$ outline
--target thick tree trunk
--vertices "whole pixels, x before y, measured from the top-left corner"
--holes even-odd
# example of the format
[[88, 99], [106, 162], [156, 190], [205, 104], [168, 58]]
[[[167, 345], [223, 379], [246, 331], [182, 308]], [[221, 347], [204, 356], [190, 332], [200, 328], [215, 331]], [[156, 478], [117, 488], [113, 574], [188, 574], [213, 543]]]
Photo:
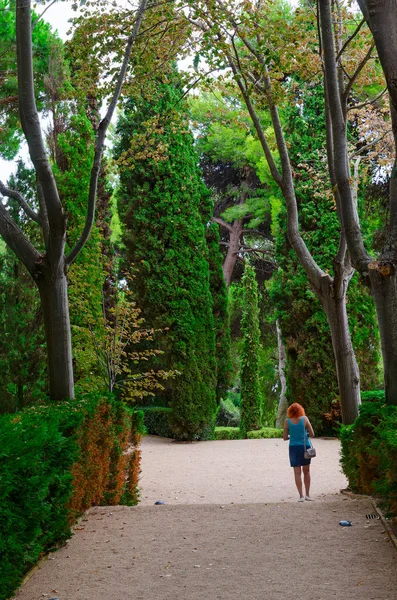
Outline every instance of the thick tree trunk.
[[371, 290], [375, 303], [380, 334], [384, 373], [384, 378], [386, 399], [387, 403], [397, 405], [397, 276], [394, 272], [391, 276], [384, 276], [376, 270], [370, 270]]
[[60, 401], [74, 397], [74, 389], [72, 355], [71, 337], [67, 287], [67, 278], [63, 271], [54, 276], [45, 276], [38, 284], [42, 305], [47, 346], [49, 379], [50, 398], [55, 401]]
[[232, 224], [229, 230], [229, 242], [228, 249], [223, 266], [223, 271], [226, 285], [228, 288], [231, 282], [233, 271], [237, 260], [237, 256], [240, 249], [240, 243], [241, 237], [243, 230], [243, 220], [235, 220]]
[[346, 292], [344, 291], [339, 294], [334, 294], [334, 286], [329, 287], [329, 294], [323, 296], [321, 300], [326, 313], [330, 329], [337, 374], [342, 415], [342, 422], [345, 424], [352, 424], [358, 415], [358, 407], [361, 403], [360, 392], [360, 379], [359, 370], [351, 340], [346, 307]]
[[277, 414], [276, 421], [276, 427], [282, 428], [287, 414], [288, 402], [286, 394], [286, 378], [285, 373], [286, 357], [286, 353], [284, 345], [282, 340], [280, 327], [278, 322], [276, 322], [277, 335], [278, 341], [278, 359], [279, 364], [278, 369], [281, 388]]

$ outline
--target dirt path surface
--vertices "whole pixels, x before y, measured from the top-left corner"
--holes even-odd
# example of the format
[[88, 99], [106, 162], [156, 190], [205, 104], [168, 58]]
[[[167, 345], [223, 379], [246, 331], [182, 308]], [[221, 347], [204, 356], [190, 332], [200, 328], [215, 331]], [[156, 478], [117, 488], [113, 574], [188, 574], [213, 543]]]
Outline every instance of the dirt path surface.
[[[144, 503], [136, 507], [100, 507], [91, 509], [80, 523], [68, 545], [52, 555], [16, 596], [17, 600], [40, 600], [54, 598], [65, 600], [233, 600], [394, 600], [397, 554], [387, 537], [380, 521], [365, 518], [375, 510], [367, 499], [353, 500], [335, 493], [344, 482], [337, 465], [338, 445], [335, 441], [317, 440], [318, 457], [313, 462], [314, 502], [296, 503], [292, 482], [292, 473], [288, 467], [284, 476], [285, 447], [277, 448], [278, 440], [260, 440], [182, 445], [148, 438], [143, 445], [143, 489]], [[153, 506], [154, 498], [167, 500], [167, 506]], [[353, 527], [340, 527], [340, 519], [352, 520]], [[322, 473], [326, 452], [329, 460], [326, 474]]]
[[[216, 504], [296, 501], [297, 495], [288, 456], [288, 443], [278, 439], [268, 439], [202, 442], [186, 444], [176, 443], [167, 439], [148, 436], [143, 440], [142, 471], [141, 480], [143, 505], [153, 505], [156, 500], [164, 500], [168, 504]], [[312, 462], [312, 494], [317, 497], [338, 493], [347, 486], [347, 481], [339, 466], [339, 441], [335, 439], [315, 439], [317, 456]]]

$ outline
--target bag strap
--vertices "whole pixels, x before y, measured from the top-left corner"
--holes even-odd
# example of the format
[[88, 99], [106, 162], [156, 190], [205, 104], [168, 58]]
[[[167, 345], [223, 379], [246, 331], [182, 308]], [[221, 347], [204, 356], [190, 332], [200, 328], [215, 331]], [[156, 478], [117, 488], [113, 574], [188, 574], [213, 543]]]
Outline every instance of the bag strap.
[[309, 437], [308, 432], [305, 425], [305, 420], [304, 423], [304, 451], [306, 451], [307, 447], [306, 449], [307, 443], [309, 448], [313, 447], [313, 445]]

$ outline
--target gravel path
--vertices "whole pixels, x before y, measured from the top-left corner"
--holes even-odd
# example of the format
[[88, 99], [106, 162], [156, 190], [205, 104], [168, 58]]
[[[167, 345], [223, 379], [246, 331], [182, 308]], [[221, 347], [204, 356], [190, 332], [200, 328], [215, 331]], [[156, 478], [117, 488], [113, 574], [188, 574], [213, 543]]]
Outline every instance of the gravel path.
[[[143, 440], [142, 473], [141, 477], [142, 495], [141, 505], [153, 505], [155, 501], [161, 499], [170, 504], [209, 504], [252, 503], [294, 501], [298, 498], [288, 457], [288, 443], [278, 439], [238, 440], [189, 443], [176, 443], [167, 439], [148, 436]], [[335, 439], [315, 439], [317, 456], [312, 462], [312, 495], [318, 498], [326, 495], [338, 493], [347, 486], [347, 481], [339, 466], [339, 441]]]
[[[333, 440], [317, 440], [318, 457], [313, 462], [313, 502], [296, 503], [291, 470], [287, 465], [287, 446], [278, 440], [253, 440], [178, 444], [155, 438], [146, 438], [143, 445], [142, 502], [138, 507], [98, 507], [90, 510], [76, 528], [75, 534], [68, 544], [49, 558], [16, 596], [17, 600], [39, 600], [54, 598], [62, 600], [238, 600], [394, 600], [397, 554], [387, 537], [380, 521], [365, 519], [374, 510], [367, 499], [353, 500], [335, 493], [346, 483], [338, 468], [338, 443]], [[340, 519], [351, 519], [353, 527], [340, 527]], [[167, 500], [167, 506], [153, 506], [154, 499]]]

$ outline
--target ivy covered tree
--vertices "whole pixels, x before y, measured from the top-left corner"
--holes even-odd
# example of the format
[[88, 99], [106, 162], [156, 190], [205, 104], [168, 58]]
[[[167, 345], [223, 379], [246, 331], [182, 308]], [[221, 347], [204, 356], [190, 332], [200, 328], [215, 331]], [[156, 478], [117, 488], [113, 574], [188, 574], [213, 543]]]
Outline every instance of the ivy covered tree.
[[114, 151], [119, 164], [120, 184], [118, 206], [123, 228], [126, 260], [135, 267], [134, 294], [149, 327], [165, 330], [160, 348], [165, 353], [161, 358], [161, 368], [180, 371], [181, 376], [170, 382], [161, 401], [172, 408], [172, 425], [175, 436], [181, 439], [201, 438], [212, 425], [216, 404], [217, 371], [215, 333], [207, 248], [200, 207], [208, 193], [201, 179], [192, 136], [186, 125], [186, 114], [181, 99], [183, 92], [178, 75], [172, 71], [169, 77], [156, 78], [156, 85], [141, 90], [140, 95], [127, 100], [117, 126], [118, 142]]
[[231, 341], [227, 290], [224, 279], [222, 267], [222, 256], [220, 248], [220, 238], [218, 226], [214, 223], [208, 223], [206, 230], [206, 237], [210, 274], [210, 289], [213, 305], [213, 313], [216, 343], [217, 376], [216, 395], [217, 403], [224, 397], [231, 383], [232, 372], [231, 353]]
[[259, 378], [259, 357], [261, 349], [260, 340], [259, 315], [258, 294], [258, 287], [255, 274], [255, 269], [247, 263], [245, 267], [244, 275], [242, 279], [243, 297], [243, 306], [241, 326], [243, 339], [242, 338], [241, 369], [240, 375], [241, 381], [241, 411], [240, 434], [244, 438], [249, 431], [261, 428], [261, 398]]

